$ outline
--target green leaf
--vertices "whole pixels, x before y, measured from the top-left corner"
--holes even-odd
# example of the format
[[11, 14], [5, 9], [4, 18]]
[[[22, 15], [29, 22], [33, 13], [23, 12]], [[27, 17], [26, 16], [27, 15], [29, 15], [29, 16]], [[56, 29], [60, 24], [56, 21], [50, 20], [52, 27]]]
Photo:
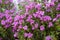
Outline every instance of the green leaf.
[[56, 29], [59, 30], [60, 30], [60, 25], [56, 26]]

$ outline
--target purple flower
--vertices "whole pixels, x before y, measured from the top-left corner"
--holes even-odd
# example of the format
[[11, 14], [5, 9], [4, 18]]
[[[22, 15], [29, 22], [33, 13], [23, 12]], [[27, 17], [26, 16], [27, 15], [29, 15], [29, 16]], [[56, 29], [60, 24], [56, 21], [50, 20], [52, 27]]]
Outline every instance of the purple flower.
[[17, 22], [13, 22], [12, 26], [13, 25], [16, 26], [20, 23]]
[[32, 30], [36, 29], [34, 28], [36, 27], [32, 26]]
[[32, 15], [29, 15], [28, 18], [31, 19], [32, 17]]
[[26, 12], [25, 14], [24, 12], [25, 17], [30, 14], [28, 13], [30, 12]]
[[53, 26], [53, 23], [51, 22], [49, 22], [48, 26], [49, 28]]
[[48, 21], [52, 20], [50, 16], [44, 16], [43, 19], [44, 21]]
[[19, 24], [20, 24], [24, 23], [24, 20], [19, 20]]
[[40, 13], [40, 15], [44, 15], [44, 11], [40, 11], [39, 15]]
[[24, 37], [32, 38], [33, 34], [29, 32], [30, 33], [24, 33]]
[[28, 38], [32, 38], [33, 34], [29, 32], [28, 34]]
[[25, 30], [29, 29], [28, 28], [28, 26], [26, 25], [22, 28]]
[[36, 19], [37, 15], [37, 14], [33, 13], [33, 15]]
[[55, 17], [60, 18], [60, 14], [56, 14], [58, 15]]
[[46, 9], [46, 12], [51, 12], [51, 10], [50, 9]]
[[18, 32], [21, 30], [18, 28], [17, 31]]
[[41, 4], [38, 4], [34, 7], [39, 10], [40, 10], [42, 6]]
[[7, 24], [3, 27], [8, 28], [12, 25], [8, 24]]
[[4, 13], [0, 13], [0, 18], [3, 18], [4, 17]]
[[56, 10], [60, 10], [59, 6], [58, 8], [57, 6]]
[[10, 13], [10, 10], [5, 10], [5, 13], [8, 14]]
[[17, 29], [17, 27], [15, 26], [11, 26], [13, 27], [12, 31], [15, 32]]
[[29, 18], [27, 18], [26, 21], [28, 22], [32, 19]]
[[59, 7], [60, 9], [60, 3], [58, 3], [57, 7]]
[[60, 10], [60, 2], [57, 6], [56, 10]]
[[34, 3], [30, 3], [30, 4], [25, 6], [26, 12], [27, 12], [33, 8], [34, 8], [35, 3], [34, 5]]
[[8, 23], [12, 23], [12, 17], [9, 17], [9, 19], [6, 19], [7, 24]]
[[30, 24], [33, 24], [34, 22], [33, 18], [32, 20], [31, 17], [29, 17], [25, 20], [28, 22], [30, 22]]
[[37, 23], [33, 26], [36, 28], [38, 28], [38, 23]]
[[13, 20], [12, 17], [9, 17], [9, 21], [11, 24]]
[[31, 19], [30, 22], [31, 26], [34, 22], [34, 20]]
[[37, 11], [36, 14], [40, 15], [44, 15], [44, 11]]
[[55, 6], [54, 2], [51, 2], [50, 5], [51, 7]]
[[9, 19], [10, 15], [9, 14], [5, 14], [6, 19]]
[[14, 10], [10, 10], [10, 11], [13, 15], [14, 11]]
[[18, 35], [17, 31], [14, 35], [14, 37], [17, 37]]
[[46, 8], [50, 8], [50, 4], [48, 3], [44, 4], [46, 5]]
[[44, 0], [44, 3], [47, 3], [47, 0]]
[[4, 25], [6, 24], [6, 21], [5, 20], [1, 20], [1, 24]]
[[50, 0], [53, 2], [57, 2], [59, 0]]
[[24, 33], [24, 37], [28, 37], [28, 33]]
[[5, 0], [4, 3], [7, 4], [10, 2], [7, 0]]
[[54, 22], [58, 19], [56, 18], [54, 18], [53, 21]]
[[52, 39], [51, 36], [46, 36], [45, 40], [51, 40]]
[[25, 6], [26, 12], [28, 12], [30, 8], [29, 5], [27, 5]]
[[0, 0], [0, 3], [2, 3], [2, 0]]
[[21, 24], [18, 28], [22, 29], [23, 26]]
[[12, 0], [8, 0], [12, 3], [14, 1]]
[[33, 9], [35, 5], [34, 1], [33, 3], [32, 1], [29, 6], [30, 6], [30, 9]]
[[40, 28], [41, 31], [44, 31], [45, 29], [43, 25], [41, 25]]
[[14, 19], [14, 21], [18, 21], [20, 17], [19, 15], [16, 15]]
[[20, 15], [20, 20], [25, 18], [25, 15]]
[[49, 0], [47, 1], [48, 0], [44, 0], [46, 1], [45, 4], [45, 8], [49, 8], [54, 6], [55, 5], [53, 1], [49, 2]]
[[37, 17], [41, 19], [39, 20], [43, 20], [43, 16], [39, 16]]

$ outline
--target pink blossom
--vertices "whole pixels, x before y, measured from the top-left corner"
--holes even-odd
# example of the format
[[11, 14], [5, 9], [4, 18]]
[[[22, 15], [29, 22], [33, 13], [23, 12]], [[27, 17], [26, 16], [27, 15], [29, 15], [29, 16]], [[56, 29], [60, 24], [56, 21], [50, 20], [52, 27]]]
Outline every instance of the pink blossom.
[[34, 25], [36, 29], [37, 27], [38, 29], [38, 23], [37, 23]]
[[48, 26], [49, 28], [53, 26], [53, 23], [51, 22], [49, 22]]
[[16, 15], [14, 19], [14, 21], [18, 21], [20, 17], [19, 15]]
[[51, 40], [52, 39], [51, 36], [46, 36], [46, 39], [44, 40]]
[[4, 25], [6, 24], [6, 21], [5, 20], [1, 20], [1, 24]]
[[28, 37], [28, 33], [24, 33], [24, 37]]
[[17, 31], [14, 35], [14, 37], [17, 37], [18, 35]]
[[32, 29], [33, 30], [36, 28], [33, 26]]
[[28, 38], [32, 38], [33, 34], [29, 32], [28, 34]]
[[17, 28], [22, 29], [24, 27], [21, 25]]
[[39, 10], [40, 10], [42, 6], [41, 4], [38, 4], [34, 7]]
[[42, 31], [46, 30], [45, 29], [45, 28], [42, 24], [40, 27], [41, 32]]
[[0, 3], [2, 3], [2, 0], [0, 0]]
[[28, 28], [28, 26], [26, 25], [22, 28], [25, 30], [29, 29]]
[[55, 18], [54, 17], [53, 22], [57, 20], [57, 18]]

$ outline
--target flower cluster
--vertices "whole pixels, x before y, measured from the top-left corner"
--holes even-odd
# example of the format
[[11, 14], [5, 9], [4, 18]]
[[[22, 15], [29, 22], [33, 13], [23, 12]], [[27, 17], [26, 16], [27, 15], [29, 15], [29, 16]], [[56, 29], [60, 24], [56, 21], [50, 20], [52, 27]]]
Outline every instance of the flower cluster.
[[[12, 28], [10, 29], [12, 33], [14, 34], [12, 35], [13, 37], [16, 40], [17, 39], [17, 40], [20, 39], [20, 40], [24, 40], [25, 38], [26, 40], [40, 40], [41, 39], [41, 40], [56, 40], [54, 39], [55, 35], [53, 35], [56, 29], [57, 30], [56, 26], [60, 26], [59, 23], [60, 21], [59, 19], [60, 18], [60, 3], [57, 0], [51, 0], [51, 2], [48, 2], [47, 0], [43, 1], [43, 3], [38, 3], [34, 1], [34, 2], [30, 2], [29, 4], [26, 5], [23, 5], [23, 9], [22, 9], [22, 12], [17, 12], [16, 15], [13, 14], [15, 13], [15, 7], [13, 7], [13, 0], [5, 0], [4, 2], [3, 0], [0, 0], [0, 4], [1, 4], [1, 6], [4, 6], [4, 7], [1, 7], [1, 10], [0, 10], [0, 24], [1, 26], [0, 27], [4, 28], [4, 30], [7, 30], [7, 29]], [[5, 40], [4, 37], [2, 37], [0, 38], [1, 40], [3, 39], [3, 40]], [[11, 8], [9, 8], [9, 4]], [[4, 6], [5, 4], [6, 6]], [[4, 7], [6, 7], [5, 9]], [[53, 35], [52, 37], [51, 35]], [[42, 37], [40, 38], [40, 37]], [[11, 5], [12, 5], [12, 6]], [[7, 7], [6, 7], [7, 6]], [[7, 7], [8, 7], [8, 8]], [[4, 9], [4, 10], [3, 10]], [[2, 10], [2, 11], [1, 10]], [[60, 27], [59, 27], [60, 28]], [[60, 29], [59, 29], [60, 30]], [[47, 35], [48, 35], [48, 36]], [[53, 36], [54, 36], [54, 37]], [[22, 39], [21, 39], [22, 38]], [[36, 38], [37, 38], [37, 39]], [[7, 39], [6, 40], [7, 40]], [[12, 40], [12, 39], [11, 40]]]

